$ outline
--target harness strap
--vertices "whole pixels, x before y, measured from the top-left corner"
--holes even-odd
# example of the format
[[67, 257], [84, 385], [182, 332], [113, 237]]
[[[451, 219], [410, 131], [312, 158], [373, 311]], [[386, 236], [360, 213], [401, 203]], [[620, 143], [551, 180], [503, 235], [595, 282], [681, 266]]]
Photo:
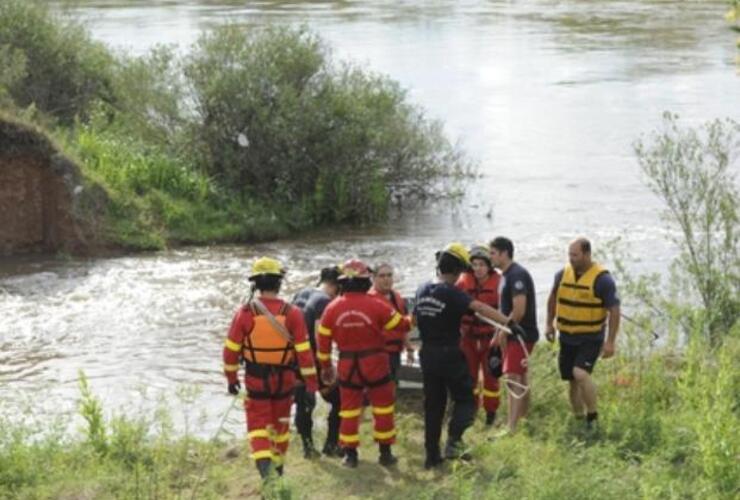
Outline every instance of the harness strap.
[[[352, 363], [349, 374], [345, 380], [339, 380], [339, 385], [343, 387], [360, 390], [366, 387], [373, 388], [386, 384], [392, 380], [389, 373], [379, 379], [370, 382], [363, 374], [360, 367], [359, 359], [372, 355], [386, 352], [382, 349], [376, 348], [367, 350], [355, 351], [346, 351], [340, 352], [339, 359], [351, 359]], [[351, 381], [355, 372], [362, 384], [355, 384]]]

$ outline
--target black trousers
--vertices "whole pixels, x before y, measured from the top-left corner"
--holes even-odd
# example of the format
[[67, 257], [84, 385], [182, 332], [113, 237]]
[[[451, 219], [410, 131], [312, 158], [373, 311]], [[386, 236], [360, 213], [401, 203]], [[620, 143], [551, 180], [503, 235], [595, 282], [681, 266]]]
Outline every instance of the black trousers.
[[397, 387], [399, 383], [398, 375], [398, 371], [401, 365], [401, 352], [390, 352], [389, 354], [390, 375], [393, 382], [394, 382]]
[[438, 457], [440, 453], [439, 443], [441, 435], [442, 424], [446, 410], [448, 393], [453, 402], [452, 414], [448, 426], [448, 439], [455, 441], [461, 439], [464, 432], [473, 422], [475, 413], [475, 404], [473, 396], [473, 384], [464, 355], [458, 346], [436, 346], [431, 345], [421, 347], [420, 358], [423, 377], [425, 433], [425, 447], [428, 457]]
[[[302, 439], [312, 441], [313, 421], [312, 414], [316, 404], [315, 397], [310, 397], [307, 393], [305, 385], [301, 384], [295, 389], [295, 400], [296, 408], [294, 420], [296, 428]], [[326, 443], [333, 444], [337, 444], [338, 440], [340, 420], [339, 414], [340, 408], [339, 389], [336, 387], [322, 398], [332, 406], [327, 418], [327, 434]]]

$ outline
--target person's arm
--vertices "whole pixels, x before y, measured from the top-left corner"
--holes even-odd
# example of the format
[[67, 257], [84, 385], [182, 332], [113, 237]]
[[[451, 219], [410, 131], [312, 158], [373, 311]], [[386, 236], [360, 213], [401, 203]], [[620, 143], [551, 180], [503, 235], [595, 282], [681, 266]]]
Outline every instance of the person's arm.
[[500, 324], [505, 325], [509, 322], [510, 318], [506, 316], [496, 309], [483, 302], [477, 300], [473, 300], [470, 302], [469, 309], [476, 313], [477, 313]]
[[547, 305], [547, 316], [545, 328], [545, 334], [546, 338], [549, 342], [553, 342], [555, 339], [555, 329], [554, 325], [556, 306], [556, 295], [555, 291], [551, 291], [548, 298]]
[[304, 317], [300, 309], [296, 307], [292, 307], [289, 313], [288, 320], [286, 325], [293, 336], [294, 340], [294, 349], [301, 375], [306, 384], [306, 389], [310, 392], [315, 392], [318, 388], [317, 372], [314, 358], [309, 339]]
[[608, 309], [608, 333], [607, 338], [602, 348], [601, 357], [606, 359], [612, 357], [616, 351], [616, 339], [620, 325], [621, 313], [620, 304], [618, 303]]
[[555, 324], [554, 326], [556, 312], [557, 298], [557, 291], [560, 285], [562, 279], [563, 271], [560, 271], [555, 274], [554, 282], [549, 295], [547, 305], [547, 316], [545, 328], [545, 334], [546, 338], [549, 342], [553, 342], [555, 339]]
[[229, 393], [233, 394], [237, 394], [240, 388], [240, 384], [238, 376], [239, 366], [244, 338], [245, 324], [244, 311], [240, 310], [235, 315], [233, 319], [224, 343], [223, 353], [222, 353], [224, 373], [227, 379], [228, 389]]
[[330, 385], [334, 382], [335, 374], [332, 364], [331, 356], [333, 332], [331, 328], [332, 326], [331, 308], [327, 308], [322, 315], [317, 331], [317, 358], [321, 371], [322, 380], [326, 385]]

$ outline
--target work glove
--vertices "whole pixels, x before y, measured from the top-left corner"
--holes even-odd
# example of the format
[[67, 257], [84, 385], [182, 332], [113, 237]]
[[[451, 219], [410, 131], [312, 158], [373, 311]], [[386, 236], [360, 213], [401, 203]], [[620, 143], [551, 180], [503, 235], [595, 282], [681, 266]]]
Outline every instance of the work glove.
[[506, 326], [512, 331], [511, 335], [517, 337], [524, 339], [526, 337], [526, 333], [522, 327], [517, 323], [513, 320], [509, 320]]
[[238, 395], [241, 388], [241, 383], [237, 380], [236, 382], [228, 384], [228, 390], [229, 394], [234, 395]]

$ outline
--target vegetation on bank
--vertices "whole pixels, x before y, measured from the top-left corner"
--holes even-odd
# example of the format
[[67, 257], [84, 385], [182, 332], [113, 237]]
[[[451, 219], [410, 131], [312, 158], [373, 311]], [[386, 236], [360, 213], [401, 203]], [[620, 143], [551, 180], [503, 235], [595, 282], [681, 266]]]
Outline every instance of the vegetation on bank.
[[159, 46], [140, 58], [117, 53], [92, 40], [84, 25], [53, 13], [40, 1], [8, 0], [0, 3], [0, 111], [46, 128], [80, 164], [85, 175], [102, 185], [110, 195], [106, 241], [135, 248], [160, 248], [169, 242], [208, 242], [267, 239], [303, 229], [327, 225], [383, 222], [394, 202], [408, 204], [460, 194], [461, 183], [475, 171], [460, 149], [444, 137], [441, 124], [426, 117], [421, 109], [409, 103], [405, 90], [388, 78], [332, 59], [331, 51], [319, 37], [303, 28], [269, 27], [257, 30], [229, 24], [204, 32], [186, 55], [177, 55], [173, 47]]

